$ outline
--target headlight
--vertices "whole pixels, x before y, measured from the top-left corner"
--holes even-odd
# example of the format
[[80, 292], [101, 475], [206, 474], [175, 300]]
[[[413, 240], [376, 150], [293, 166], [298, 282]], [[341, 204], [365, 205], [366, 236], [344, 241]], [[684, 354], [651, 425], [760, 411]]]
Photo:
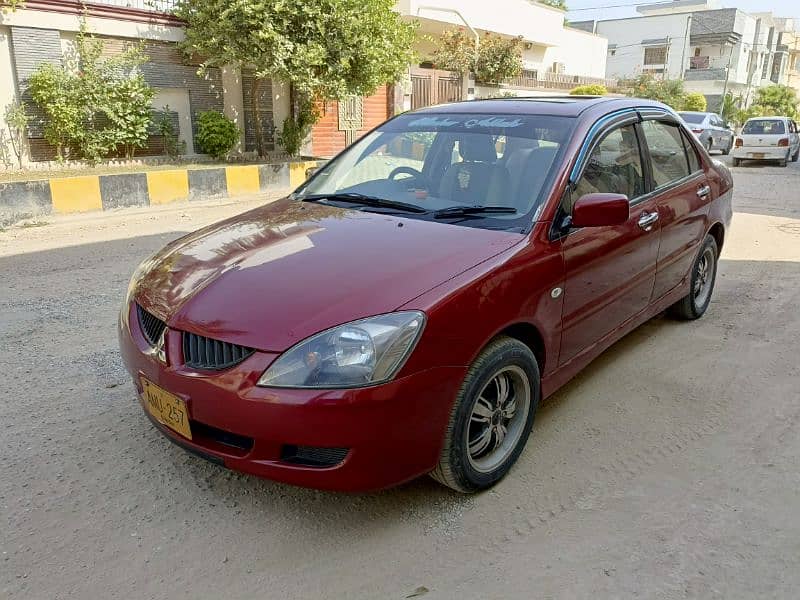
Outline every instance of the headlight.
[[377, 384], [389, 380], [395, 375], [411, 352], [420, 336], [425, 322], [425, 315], [417, 310], [382, 315], [348, 323], [325, 331], [300, 342], [277, 359], [260, 378], [257, 385], [270, 387], [323, 388], [357, 387]]

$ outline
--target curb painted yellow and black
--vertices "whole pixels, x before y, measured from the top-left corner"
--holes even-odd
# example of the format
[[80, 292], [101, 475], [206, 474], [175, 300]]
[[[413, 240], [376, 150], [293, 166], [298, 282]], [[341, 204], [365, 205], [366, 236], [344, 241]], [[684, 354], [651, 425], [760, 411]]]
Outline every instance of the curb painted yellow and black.
[[135, 173], [62, 177], [31, 181], [0, 183], [0, 225], [33, 216], [52, 214], [66, 214], [194, 201], [215, 198], [229, 198], [261, 192], [279, 192], [292, 190], [305, 181], [310, 170], [320, 165], [320, 160], [275, 164], [227, 166], [209, 168], [157, 170]]

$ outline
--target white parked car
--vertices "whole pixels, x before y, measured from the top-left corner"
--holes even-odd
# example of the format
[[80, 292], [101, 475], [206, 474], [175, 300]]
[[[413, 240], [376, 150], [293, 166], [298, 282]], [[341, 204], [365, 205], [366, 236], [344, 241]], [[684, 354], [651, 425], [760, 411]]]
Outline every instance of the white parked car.
[[738, 166], [742, 160], [763, 160], [778, 161], [781, 166], [785, 167], [790, 159], [794, 163], [800, 156], [800, 137], [797, 123], [787, 117], [755, 117], [747, 120], [735, 142], [733, 153], [733, 165]]

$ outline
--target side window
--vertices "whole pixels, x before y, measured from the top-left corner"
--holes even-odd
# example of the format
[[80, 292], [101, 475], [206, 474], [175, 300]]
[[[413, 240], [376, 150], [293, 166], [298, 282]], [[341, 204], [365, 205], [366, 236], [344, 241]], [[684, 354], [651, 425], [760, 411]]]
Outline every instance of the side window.
[[575, 200], [586, 194], [600, 192], [625, 194], [631, 201], [643, 194], [645, 189], [641, 158], [637, 136], [633, 124], [615, 129], [607, 134], [593, 150], [587, 161], [586, 166], [574, 192], [570, 196], [569, 205], [563, 207], [569, 214]]
[[681, 137], [680, 131], [677, 125], [656, 121], [649, 120], [642, 123], [642, 130], [650, 152], [653, 179], [656, 189], [668, 185], [689, 175], [689, 161]]
[[681, 133], [689, 165], [690, 172], [693, 173], [701, 169], [699, 158], [696, 150], [690, 141], [688, 135], [682, 131]]

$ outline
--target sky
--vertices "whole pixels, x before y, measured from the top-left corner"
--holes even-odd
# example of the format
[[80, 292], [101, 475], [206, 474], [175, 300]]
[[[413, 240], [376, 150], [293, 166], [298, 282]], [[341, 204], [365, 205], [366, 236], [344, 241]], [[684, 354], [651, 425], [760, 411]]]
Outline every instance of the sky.
[[[641, 4], [654, 3], [656, 0], [592, 0], [567, 0], [567, 6], [571, 9], [568, 13], [568, 20], [573, 21], [611, 19], [638, 16], [634, 6]], [[738, 8], [746, 12], [766, 12], [771, 11], [775, 16], [784, 17], [793, 17], [800, 20], [800, 0], [722, 0], [722, 6], [726, 8]]]

